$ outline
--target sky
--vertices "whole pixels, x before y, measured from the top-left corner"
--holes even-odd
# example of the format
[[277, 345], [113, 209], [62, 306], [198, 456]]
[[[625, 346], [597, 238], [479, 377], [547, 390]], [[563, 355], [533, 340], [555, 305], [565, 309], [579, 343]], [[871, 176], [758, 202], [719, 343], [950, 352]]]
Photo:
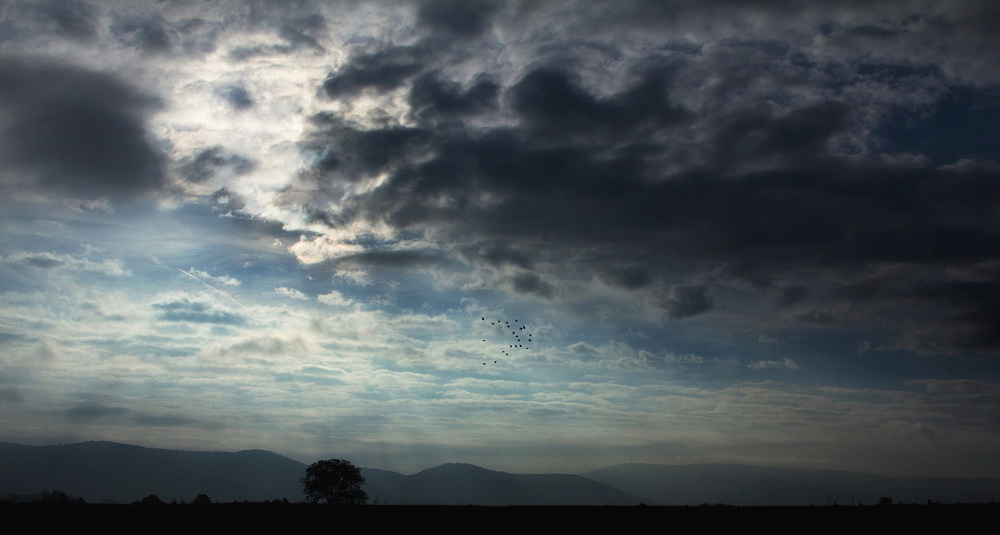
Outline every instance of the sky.
[[735, 463], [927, 476], [1000, 477], [1000, 69], [1000, 10], [993, 1], [665, 1], [471, 0], [395, 1], [10, 0], [0, 7], [0, 440], [37, 445], [99, 440], [184, 450], [267, 449], [307, 463], [327, 457], [408, 474], [449, 461], [520, 473], [574, 473], [622, 463]]

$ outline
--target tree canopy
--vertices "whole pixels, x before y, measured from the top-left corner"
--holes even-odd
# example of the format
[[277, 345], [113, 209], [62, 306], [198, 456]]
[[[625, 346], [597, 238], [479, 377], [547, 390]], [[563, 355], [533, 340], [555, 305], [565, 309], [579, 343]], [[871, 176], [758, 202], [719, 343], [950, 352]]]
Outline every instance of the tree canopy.
[[350, 505], [361, 505], [366, 503], [368, 498], [367, 493], [362, 489], [365, 479], [361, 474], [360, 470], [347, 460], [334, 459], [316, 461], [308, 467], [305, 474], [300, 481], [303, 483], [307, 501], [311, 503], [324, 502], [329, 504]]

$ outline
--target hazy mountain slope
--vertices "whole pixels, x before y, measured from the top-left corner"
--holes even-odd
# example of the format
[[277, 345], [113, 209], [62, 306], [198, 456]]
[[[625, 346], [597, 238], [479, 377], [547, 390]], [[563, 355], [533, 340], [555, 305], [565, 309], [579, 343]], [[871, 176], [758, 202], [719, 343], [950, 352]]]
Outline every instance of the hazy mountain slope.
[[410, 476], [381, 471], [362, 470], [368, 482], [366, 487], [372, 500], [378, 497], [379, 503], [392, 504], [458, 505], [466, 504], [487, 505], [634, 505], [644, 502], [642, 498], [628, 494], [605, 484], [576, 475], [552, 474], [516, 474], [494, 471], [472, 465], [452, 463], [431, 468]]
[[[685, 465], [626, 464], [595, 470], [581, 475], [504, 473], [466, 464], [446, 464], [411, 475], [370, 468], [360, 468], [366, 479], [365, 489], [371, 501], [379, 504], [476, 505], [692, 505], [707, 503], [742, 505], [876, 504], [883, 495], [904, 503], [979, 503], [1000, 501], [1000, 479], [896, 478], [860, 473], [717, 464]], [[307, 465], [271, 452], [256, 450], [236, 452], [190, 452], [149, 448], [106, 442], [88, 442], [68, 445], [34, 446], [0, 443], [0, 496], [15, 494], [27, 495], [58, 490], [92, 503], [106, 501], [129, 503], [154, 493], [164, 501], [190, 501], [201, 492], [218, 502], [271, 500], [279, 497], [298, 502], [304, 499], [300, 479]]]
[[586, 472], [584, 476], [632, 493], [646, 496], [657, 503], [665, 505], [694, 505], [704, 503], [723, 503], [735, 505], [777, 505], [876, 504], [881, 497], [888, 497], [898, 502], [925, 503], [929, 500], [947, 503], [978, 503], [1000, 500], [1000, 480], [981, 479], [897, 478], [853, 472], [716, 464], [676, 465], [624, 464]]
[[248, 451], [231, 453], [215, 452], [188, 452], [149, 448], [106, 442], [88, 442], [68, 445], [42, 446], [0, 445], [0, 493], [36, 493], [42, 490], [59, 490], [92, 502], [109, 501], [129, 503], [154, 493], [164, 501], [183, 500], [190, 501], [199, 493], [208, 494], [214, 501], [257, 501], [285, 497], [296, 502], [302, 498], [302, 488], [298, 481], [305, 468], [304, 464], [268, 452]]
[[[77, 444], [39, 447], [0, 443], [0, 494], [34, 494], [44, 491], [58, 490], [90, 502], [112, 501], [129, 504], [153, 493], [165, 501], [190, 501], [200, 493], [208, 494], [215, 502], [240, 501], [260, 501], [278, 498], [300, 501], [304, 498], [300, 479], [307, 465], [270, 452], [255, 450], [236, 452], [192, 452], [156, 449], [106, 442], [88, 442]], [[361, 468], [367, 481], [364, 487], [371, 500], [381, 504], [496, 505], [635, 505], [643, 500], [601, 483], [576, 475], [526, 475], [497, 472], [469, 465], [448, 464], [410, 475], [375, 469]]]

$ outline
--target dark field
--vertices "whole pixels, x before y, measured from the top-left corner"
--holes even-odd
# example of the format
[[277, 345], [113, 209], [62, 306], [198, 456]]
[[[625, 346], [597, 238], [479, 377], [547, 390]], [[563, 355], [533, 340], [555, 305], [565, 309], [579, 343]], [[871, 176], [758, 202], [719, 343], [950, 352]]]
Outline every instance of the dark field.
[[299, 504], [253, 504], [239, 503], [200, 505], [36, 505], [0, 503], [0, 512], [9, 524], [34, 528], [85, 527], [119, 530], [196, 530], [217, 529], [278, 530], [282, 532], [304, 528], [359, 532], [395, 529], [409, 531], [417, 528], [449, 533], [504, 533], [590, 531], [614, 530], [623, 533], [851, 533], [855, 532], [962, 533], [977, 531], [976, 527], [1000, 514], [1000, 505], [905, 505], [850, 507], [740, 507], [718, 506], [679, 507], [543, 507], [415, 506], [381, 506], [339, 507]]

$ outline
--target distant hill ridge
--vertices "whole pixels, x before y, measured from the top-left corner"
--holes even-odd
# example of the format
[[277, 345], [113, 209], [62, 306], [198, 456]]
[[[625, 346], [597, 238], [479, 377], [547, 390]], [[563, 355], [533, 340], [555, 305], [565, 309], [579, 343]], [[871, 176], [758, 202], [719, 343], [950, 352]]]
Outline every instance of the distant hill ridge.
[[[828, 505], [875, 504], [883, 496], [904, 503], [983, 503], [1000, 501], [1000, 479], [896, 478], [863, 473], [719, 464], [676, 465], [624, 464], [577, 474], [513, 474], [460, 463], [446, 463], [411, 475], [371, 468], [361, 468], [369, 498], [379, 505], [492, 505], [691, 505], [722, 503], [733, 505]], [[257, 449], [232, 452], [209, 452], [165, 450], [110, 442], [86, 442], [66, 445], [30, 446], [0, 442], [0, 498], [58, 490], [93, 503], [105, 502], [130, 503], [154, 494], [164, 501], [191, 501], [199, 494], [207, 494], [214, 502], [261, 501], [285, 498], [295, 503], [304, 499], [300, 479], [307, 465], [269, 451]]]
[[449, 505], [455, 504], [497, 505], [636, 505], [647, 500], [620, 490], [606, 484], [577, 475], [553, 474], [514, 474], [490, 470], [469, 464], [450, 463], [424, 470], [410, 476], [385, 471], [365, 469], [366, 489], [372, 499], [378, 499], [379, 503], [396, 504]]
[[110, 442], [84, 442], [67, 445], [34, 446], [0, 443], [0, 495], [11, 493], [34, 493], [44, 490], [59, 490], [92, 502], [130, 503], [153, 493], [165, 501], [190, 501], [201, 492], [218, 501], [261, 501], [284, 497], [296, 501], [301, 500], [302, 490], [298, 480], [307, 465], [265, 450], [249, 450], [234, 452], [203, 452], [157, 449]]
[[968, 478], [890, 477], [866, 473], [830, 470], [755, 466], [751, 465], [712, 464], [667, 465], [630, 463], [590, 471], [581, 475], [649, 498], [654, 503], [665, 505], [725, 504], [747, 506], [784, 505], [874, 505], [884, 497], [899, 503], [983, 503], [1000, 502], [1000, 479]]

